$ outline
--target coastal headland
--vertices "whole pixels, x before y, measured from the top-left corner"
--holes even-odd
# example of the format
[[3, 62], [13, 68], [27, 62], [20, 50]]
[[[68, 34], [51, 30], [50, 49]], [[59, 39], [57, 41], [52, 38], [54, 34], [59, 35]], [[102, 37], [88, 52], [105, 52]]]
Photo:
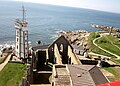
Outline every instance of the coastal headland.
[[[110, 59], [105, 61], [111, 64], [118, 65], [120, 64], [120, 53], [119, 55], [120, 51], [120, 38], [118, 36], [119, 33], [117, 33], [117, 34], [113, 32], [110, 35], [109, 31], [101, 31], [95, 32], [79, 31], [70, 31], [66, 32], [61, 32], [60, 35], [64, 35], [69, 41], [72, 45], [82, 46], [85, 49], [87, 49], [87, 52], [90, 58], [88, 59], [100, 58], [98, 57], [105, 59], [105, 58]], [[104, 67], [106, 68], [102, 68], [102, 70], [104, 69], [103, 73], [106, 74], [107, 71], [108, 76], [107, 76], [111, 81], [120, 79], [120, 77], [116, 75], [119, 74], [118, 71], [120, 68], [118, 67], [106, 67], [108, 68]]]
[[[69, 31], [67, 32], [60, 32], [59, 36], [60, 35], [64, 35], [73, 47], [74, 45], [78, 47], [82, 47], [89, 56], [89, 58], [86, 58], [85, 55], [81, 55], [83, 56], [77, 54], [75, 55], [79, 57], [79, 59], [94, 61], [96, 59], [101, 59], [101, 61], [104, 61], [112, 65], [116, 65], [118, 66], [108, 67], [102, 67], [100, 68], [103, 73], [110, 81], [119, 80], [120, 78], [120, 72], [119, 74], [120, 69], [119, 67], [120, 63], [120, 59], [115, 56], [120, 56], [118, 53], [119, 53], [120, 45], [120, 41], [119, 41], [120, 39], [115, 36], [115, 34], [111, 33], [113, 34], [109, 35], [109, 32], [100, 31], [96, 32], [79, 31]], [[103, 46], [111, 47], [113, 47], [113, 50], [114, 51], [109, 51], [112, 50], [112, 48], [110, 50], [107, 48]], [[110, 53], [103, 51], [105, 50], [110, 52]], [[114, 55], [111, 54], [111, 53], [116, 54]], [[114, 50], [119, 50], [117, 51], [113, 52], [115, 51]], [[6, 68], [8, 65], [5, 67]], [[113, 41], [110, 41], [111, 40]], [[103, 49], [100, 49], [101, 48]]]

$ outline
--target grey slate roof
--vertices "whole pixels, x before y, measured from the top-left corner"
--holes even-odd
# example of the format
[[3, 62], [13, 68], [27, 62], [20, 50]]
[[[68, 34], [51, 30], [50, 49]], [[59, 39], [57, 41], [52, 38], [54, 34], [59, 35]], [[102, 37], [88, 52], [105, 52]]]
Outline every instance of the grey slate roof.
[[55, 86], [71, 86], [72, 83], [72, 86], [97, 86], [95, 85], [100, 84], [107, 83], [108, 81], [106, 78], [99, 69], [100, 68], [98, 68], [94, 65], [64, 65], [60, 67], [59, 66], [55, 66], [56, 72], [57, 73], [57, 77], [53, 79], [55, 80]]
[[80, 50], [85, 51], [83, 47], [82, 46], [74, 45], [72, 43], [72, 47], [77, 50], [82, 51]]
[[33, 51], [35, 51], [39, 49], [47, 49], [49, 45], [40, 45], [38, 46], [32, 47]]
[[69, 69], [72, 81], [73, 86], [96, 86], [88, 70], [92, 68], [94, 66], [90, 66], [76, 65], [68, 65], [68, 69]]
[[96, 86], [96, 84], [108, 83], [106, 82], [108, 82], [104, 75], [102, 73], [96, 66], [92, 65], [67, 65], [70, 72], [71, 77], [73, 85], [74, 86]]

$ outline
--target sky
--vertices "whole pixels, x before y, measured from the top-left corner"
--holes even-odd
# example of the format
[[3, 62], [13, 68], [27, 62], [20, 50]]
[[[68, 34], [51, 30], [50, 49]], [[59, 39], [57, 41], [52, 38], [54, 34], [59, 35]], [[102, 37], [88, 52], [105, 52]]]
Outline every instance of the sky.
[[50, 4], [55, 5], [66, 6], [75, 7], [82, 8], [93, 9], [98, 10], [111, 12], [120, 13], [120, 0], [13, 0], [15, 1], [30, 2], [35, 3]]

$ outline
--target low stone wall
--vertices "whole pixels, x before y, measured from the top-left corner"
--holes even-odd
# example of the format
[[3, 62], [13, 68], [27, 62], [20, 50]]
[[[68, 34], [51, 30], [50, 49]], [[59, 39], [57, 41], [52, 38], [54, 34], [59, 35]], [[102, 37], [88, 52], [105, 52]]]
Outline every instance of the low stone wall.
[[80, 60], [82, 64], [95, 65], [99, 64], [98, 63], [98, 61], [92, 60]]
[[98, 65], [98, 64], [102, 67], [107, 67], [118, 66], [116, 65], [111, 65], [108, 63], [104, 61], [101, 61], [99, 64], [98, 60], [80, 60], [82, 64], [91, 65]]
[[62, 58], [60, 57], [62, 57], [59, 52], [57, 45], [58, 44], [55, 44], [54, 49], [54, 55], [56, 60], [56, 64], [62, 64]]
[[29, 81], [28, 82], [26, 77], [24, 77], [23, 76], [22, 81], [20, 86], [30, 86]]

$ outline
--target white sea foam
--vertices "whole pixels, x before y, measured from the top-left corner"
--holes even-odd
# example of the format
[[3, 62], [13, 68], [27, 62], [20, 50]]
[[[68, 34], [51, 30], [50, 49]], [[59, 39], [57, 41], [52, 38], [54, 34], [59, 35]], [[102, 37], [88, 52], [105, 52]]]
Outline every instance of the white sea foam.
[[[15, 41], [5, 41], [7, 42], [0, 43], [0, 51], [1, 51], [5, 48], [10, 48], [11, 46], [14, 50], [15, 48]], [[31, 41], [28, 42], [29, 46], [33, 46], [32, 45]]]
[[51, 35], [50, 39], [54, 39], [58, 37], [58, 34], [55, 34]]
[[59, 30], [54, 33], [59, 34], [62, 32], [66, 33], [64, 32], [66, 31], [60, 30]]
[[15, 42], [13, 41], [5, 41], [7, 42], [0, 43], [0, 50], [1, 50], [5, 48], [11, 48], [9, 47], [15, 48]]
[[85, 30], [79, 29], [81, 30], [75, 30], [75, 32], [88, 32]]
[[54, 39], [58, 37], [61, 32], [66, 33], [65, 31], [61, 30], [56, 30], [55, 33], [52, 34], [50, 38], [50, 39]]

